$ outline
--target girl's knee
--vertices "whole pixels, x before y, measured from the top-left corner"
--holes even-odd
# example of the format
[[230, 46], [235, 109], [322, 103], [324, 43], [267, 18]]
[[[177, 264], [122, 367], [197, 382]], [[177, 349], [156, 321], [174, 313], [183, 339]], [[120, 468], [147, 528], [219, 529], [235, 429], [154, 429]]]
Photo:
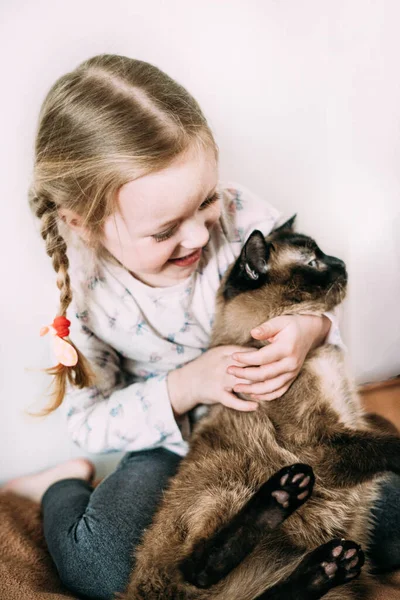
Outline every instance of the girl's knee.
[[81, 519], [70, 530], [67, 538], [50, 548], [53, 559], [56, 565], [61, 580], [65, 586], [75, 594], [98, 600], [114, 600], [116, 592], [123, 592], [127, 584], [131, 569], [131, 553], [128, 547], [122, 549], [105, 535], [96, 535], [90, 531], [90, 524]]
[[120, 557], [113, 561], [105, 560], [103, 556], [92, 551], [89, 556], [82, 557], [78, 555], [68, 558], [59, 566], [57, 566], [59, 575], [62, 582], [70, 591], [78, 595], [99, 600], [114, 600], [116, 593], [124, 591], [127, 585], [131, 568], [127, 565], [123, 568]]

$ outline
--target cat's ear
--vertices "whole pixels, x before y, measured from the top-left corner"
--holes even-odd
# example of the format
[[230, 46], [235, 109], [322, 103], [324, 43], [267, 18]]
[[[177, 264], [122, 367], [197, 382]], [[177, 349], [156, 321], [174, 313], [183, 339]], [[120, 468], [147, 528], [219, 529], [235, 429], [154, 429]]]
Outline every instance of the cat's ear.
[[270, 244], [267, 244], [263, 235], [259, 230], [254, 230], [247, 240], [242, 250], [240, 257], [240, 264], [244, 272], [243, 274], [253, 281], [258, 280], [260, 276], [265, 275], [268, 269], [268, 262], [270, 251]]
[[226, 300], [230, 300], [239, 294], [250, 290], [254, 290], [260, 287], [266, 283], [268, 276], [268, 263], [270, 252], [271, 244], [266, 242], [264, 236], [259, 230], [255, 230], [249, 237], [244, 246], [239, 256], [233, 266], [225, 283], [223, 291], [223, 295]]
[[290, 219], [277, 228], [273, 230], [273, 233], [286, 231], [291, 232], [295, 231], [294, 230], [294, 223], [297, 216], [297, 214], [294, 214]]

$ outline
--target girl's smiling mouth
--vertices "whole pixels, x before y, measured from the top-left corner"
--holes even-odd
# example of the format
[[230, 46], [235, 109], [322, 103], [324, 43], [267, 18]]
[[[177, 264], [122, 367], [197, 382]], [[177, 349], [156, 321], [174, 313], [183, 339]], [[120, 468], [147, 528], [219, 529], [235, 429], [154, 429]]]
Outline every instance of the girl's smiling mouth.
[[183, 257], [174, 259], [169, 259], [168, 263], [169, 262], [170, 262], [178, 266], [184, 267], [192, 265], [200, 259], [202, 252], [202, 248], [199, 249]]

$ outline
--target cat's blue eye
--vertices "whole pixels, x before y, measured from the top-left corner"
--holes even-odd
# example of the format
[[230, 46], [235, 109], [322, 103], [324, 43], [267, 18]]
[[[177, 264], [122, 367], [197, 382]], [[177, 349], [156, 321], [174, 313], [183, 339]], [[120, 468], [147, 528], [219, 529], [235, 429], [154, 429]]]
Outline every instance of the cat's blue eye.
[[314, 259], [309, 262], [308, 261], [308, 266], [310, 266], [314, 268], [318, 268], [318, 261]]

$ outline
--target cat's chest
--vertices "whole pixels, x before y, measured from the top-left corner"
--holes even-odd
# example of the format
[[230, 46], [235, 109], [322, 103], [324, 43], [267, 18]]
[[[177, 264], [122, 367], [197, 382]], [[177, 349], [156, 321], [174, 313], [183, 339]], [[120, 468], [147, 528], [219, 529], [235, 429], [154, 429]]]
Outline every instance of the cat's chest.
[[340, 422], [350, 428], [358, 428], [363, 413], [360, 402], [356, 394], [352, 384], [348, 377], [346, 367], [343, 359], [342, 352], [333, 347], [327, 346], [308, 361], [307, 367], [316, 379], [318, 388], [316, 402], [325, 402], [335, 412]]

